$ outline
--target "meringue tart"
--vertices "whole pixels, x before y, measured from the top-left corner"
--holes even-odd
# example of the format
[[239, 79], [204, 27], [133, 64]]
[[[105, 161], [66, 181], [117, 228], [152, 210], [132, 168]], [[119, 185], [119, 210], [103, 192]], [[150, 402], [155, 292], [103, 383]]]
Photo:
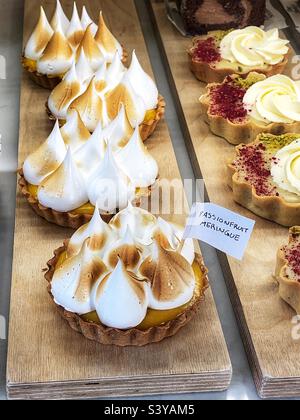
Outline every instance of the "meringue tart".
[[233, 191], [233, 196], [235, 201], [259, 216], [275, 222], [281, 225], [289, 227], [300, 224], [300, 134], [287, 134], [276, 136], [269, 134], [260, 134], [254, 142], [247, 145], [241, 145], [236, 148], [236, 153], [228, 168], [229, 178], [229, 184]]
[[192, 45], [188, 51], [189, 61], [191, 70], [198, 80], [208, 83], [222, 82], [227, 75], [236, 74], [245, 77], [251, 72], [255, 71], [269, 76], [283, 72], [288, 62], [289, 48], [289, 41], [280, 38], [278, 29], [273, 29], [266, 31], [254, 26], [250, 26], [243, 29], [224, 31], [213, 31], [205, 35], [194, 38]]
[[294, 309], [299, 316], [300, 314], [300, 226], [295, 226], [289, 230], [289, 243], [278, 250], [276, 270], [275, 275], [279, 285], [279, 296]]
[[104, 129], [118, 116], [121, 105], [124, 105], [128, 120], [132, 128], [140, 127], [140, 134], [144, 141], [151, 136], [165, 112], [165, 99], [159, 95], [158, 90], [154, 82], [141, 66], [134, 51], [129, 69], [125, 68], [118, 53], [115, 54], [110, 65], [102, 64], [97, 72], [91, 76], [92, 68], [86, 57], [86, 53], [81, 49], [80, 62], [73, 67], [63, 80], [52, 92], [46, 104], [46, 110], [51, 120], [59, 119], [60, 125], [64, 124], [66, 116], [70, 110], [77, 110], [89, 131], [93, 133], [100, 120]]
[[254, 141], [260, 133], [267, 133], [278, 135], [289, 133], [296, 133], [300, 132], [300, 82], [293, 80], [285, 75], [275, 75], [268, 78], [264, 75], [254, 72], [252, 72], [244, 79], [238, 75], [233, 75], [229, 76], [221, 83], [208, 84], [206, 94], [202, 95], [200, 99], [200, 103], [205, 119], [213, 133], [224, 138], [230, 143], [236, 145], [243, 143], [246, 144]]
[[54, 257], [48, 263], [48, 270], [45, 275], [50, 295], [61, 315], [68, 323], [72, 329], [80, 333], [86, 338], [105, 345], [128, 346], [144, 346], [173, 336], [191, 320], [197, 311], [208, 286], [207, 271], [200, 256], [196, 254], [192, 240], [183, 241], [183, 229], [151, 214], [144, 210], [129, 205], [107, 224], [103, 222], [96, 207], [92, 220], [76, 232], [71, 239], [54, 252]]
[[104, 62], [111, 63], [114, 55], [118, 53], [125, 63], [127, 55], [120, 44], [108, 29], [100, 12], [99, 28], [90, 18], [85, 7], [83, 7], [81, 19], [80, 19], [75, 1], [71, 21], [67, 18], [59, 1], [57, 0], [57, 6], [50, 24], [42, 6], [39, 20], [25, 47], [22, 59], [23, 66], [33, 80], [42, 87], [52, 90], [61, 80], [70, 69], [72, 65], [78, 61], [82, 49], [86, 54], [87, 58], [94, 71], [98, 71], [100, 65]]
[[127, 126], [125, 109], [121, 107], [120, 114], [104, 131], [100, 122], [91, 136], [82, 121], [78, 112], [72, 112], [65, 126], [60, 129], [57, 121], [52, 132], [42, 145], [26, 159], [20, 173], [19, 185], [23, 194], [36, 213], [50, 222], [66, 227], [77, 228], [91, 219], [96, 203], [99, 204], [103, 218], [108, 221], [117, 212], [126, 207], [129, 201], [138, 205], [142, 197], [148, 197], [158, 178], [158, 166], [141, 139], [138, 126], [134, 131]]

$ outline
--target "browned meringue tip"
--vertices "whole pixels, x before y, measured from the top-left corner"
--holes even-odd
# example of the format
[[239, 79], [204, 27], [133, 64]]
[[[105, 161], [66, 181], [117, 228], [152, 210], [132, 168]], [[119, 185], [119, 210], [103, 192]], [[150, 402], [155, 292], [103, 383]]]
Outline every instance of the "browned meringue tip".
[[[155, 117], [150, 120], [146, 122], [143, 122], [140, 126], [140, 134], [143, 141], [146, 141], [154, 132], [158, 124], [163, 117], [164, 117], [166, 105], [165, 99], [160, 95], [159, 94], [158, 105], [156, 111]], [[48, 105], [48, 102], [45, 103], [46, 112], [48, 116], [48, 118], [52, 121], [56, 121], [56, 118], [51, 112]], [[59, 125], [61, 126], [65, 124], [65, 120], [59, 120]]]
[[173, 336], [193, 319], [197, 312], [202, 302], [205, 298], [205, 293], [209, 286], [209, 282], [207, 274], [207, 270], [200, 255], [196, 254], [196, 261], [199, 265], [203, 274], [203, 285], [201, 294], [198, 300], [184, 312], [173, 320], [159, 326], [152, 327], [144, 331], [134, 328], [126, 331], [107, 327], [101, 324], [97, 324], [85, 321], [78, 315], [65, 310], [65, 309], [55, 303], [51, 290], [51, 283], [60, 255], [66, 251], [69, 241], [65, 241], [63, 246], [54, 251], [54, 256], [47, 264], [48, 269], [45, 274], [45, 278], [48, 283], [48, 291], [53, 301], [61, 316], [69, 325], [73, 330], [81, 334], [88, 339], [104, 345], [112, 345], [120, 347], [142, 347], [151, 344], [160, 342], [165, 339]]
[[24, 61], [24, 56], [22, 56], [22, 65], [24, 69], [27, 73], [30, 79], [39, 86], [43, 88], [48, 90], [52, 90], [61, 82], [62, 78], [60, 77], [52, 77], [38, 73], [37, 71], [33, 71], [27, 66], [26, 65]]
[[[224, 79], [232, 74], [232, 68], [216, 68], [208, 63], [199, 61], [193, 58], [193, 54], [194, 44], [197, 39], [207, 38], [207, 34], [203, 36], [197, 37], [193, 40], [193, 46], [187, 50], [189, 61], [189, 66], [191, 71], [199, 81], [207, 83], [222, 83]], [[288, 53], [284, 57], [283, 61], [275, 65], [271, 65], [264, 69], [258, 68], [254, 68], [249, 71], [243, 72], [233, 72], [242, 77], [246, 77], [251, 72], [255, 72], [264, 74], [268, 77], [278, 74], [283, 73], [288, 63], [290, 54], [291, 54], [291, 48]]]

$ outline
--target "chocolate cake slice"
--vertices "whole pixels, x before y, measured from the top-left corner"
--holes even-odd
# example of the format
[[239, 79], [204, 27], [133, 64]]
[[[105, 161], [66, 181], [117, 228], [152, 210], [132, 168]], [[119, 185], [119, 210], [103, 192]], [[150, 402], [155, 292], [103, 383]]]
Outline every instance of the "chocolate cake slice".
[[204, 34], [209, 31], [221, 29], [226, 30], [234, 28], [241, 28], [252, 25], [256, 26], [260, 26], [264, 24], [266, 8], [266, 0], [177, 0], [177, 6], [179, 7], [186, 29], [186, 31], [192, 35], [200, 34]]

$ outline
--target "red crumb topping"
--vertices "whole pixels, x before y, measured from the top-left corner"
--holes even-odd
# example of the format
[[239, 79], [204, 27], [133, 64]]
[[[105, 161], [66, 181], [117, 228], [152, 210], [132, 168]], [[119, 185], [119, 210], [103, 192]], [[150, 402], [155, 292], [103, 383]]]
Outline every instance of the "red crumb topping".
[[293, 247], [294, 248], [286, 248], [286, 258], [290, 267], [299, 279], [298, 281], [300, 282], [300, 244], [298, 244]]
[[235, 165], [238, 169], [244, 173], [244, 177], [246, 181], [250, 183], [255, 189], [257, 195], [262, 196], [279, 195], [276, 191], [276, 187], [272, 185], [271, 179], [270, 160], [266, 154], [266, 148], [264, 144], [260, 143], [253, 145], [246, 145], [242, 146], [239, 150], [239, 156], [236, 161]]
[[221, 61], [221, 55], [219, 49], [216, 45], [215, 41], [216, 40], [212, 37], [206, 39], [198, 41], [193, 53], [194, 58], [202, 62], [204, 62], [210, 64], [212, 63]]
[[220, 116], [231, 121], [235, 123], [243, 122], [246, 117], [248, 112], [243, 103], [243, 99], [246, 93], [246, 90], [232, 83], [230, 78], [228, 82], [218, 85], [211, 87], [210, 92], [210, 107], [209, 114], [214, 115]]

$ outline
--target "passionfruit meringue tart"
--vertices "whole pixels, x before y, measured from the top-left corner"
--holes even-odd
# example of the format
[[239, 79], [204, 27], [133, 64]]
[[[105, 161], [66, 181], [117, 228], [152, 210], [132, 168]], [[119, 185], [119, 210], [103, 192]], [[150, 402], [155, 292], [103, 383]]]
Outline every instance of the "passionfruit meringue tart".
[[254, 72], [252, 72], [244, 79], [238, 75], [233, 75], [229, 76], [221, 83], [215, 83], [207, 85], [207, 92], [200, 97], [200, 102], [205, 119], [213, 133], [226, 139], [229, 143], [237, 145], [242, 143], [246, 144], [254, 141], [260, 133], [267, 133], [278, 135], [289, 133], [296, 133], [300, 132], [300, 81], [295, 81], [285, 75], [275, 75], [268, 78], [264, 75]]
[[125, 110], [121, 108], [119, 114], [104, 131], [100, 122], [91, 136], [82, 121], [79, 113], [75, 111], [69, 114], [66, 124], [60, 129], [57, 121], [50, 135], [44, 143], [26, 159], [20, 173], [20, 189], [36, 213], [50, 222], [66, 227], [77, 228], [91, 219], [97, 202], [104, 220], [110, 220], [113, 215], [127, 206], [128, 202], [133, 202], [138, 206], [142, 197], [148, 197], [158, 178], [158, 165], [141, 139], [138, 127], [133, 131], [128, 125]]
[[[118, 51], [114, 56], [111, 64], [102, 63], [98, 71], [91, 77], [90, 72], [91, 66], [86, 57], [86, 53], [81, 49], [80, 70], [77, 69], [78, 64], [70, 70], [63, 80], [51, 93], [46, 106], [50, 119], [59, 119], [62, 125], [69, 111], [74, 109], [78, 111], [84, 123], [92, 134], [100, 121], [104, 130], [116, 117], [120, 110], [121, 105], [124, 105], [128, 121], [133, 129], [139, 126], [142, 139], [146, 140], [154, 131], [165, 112], [165, 101], [159, 94], [155, 83], [152, 79], [143, 69], [134, 51], [129, 69], [125, 69]], [[80, 77], [80, 72], [90, 76], [87, 78]]]
[[23, 66], [28, 72], [33, 80], [42, 87], [52, 90], [61, 80], [70, 69], [72, 65], [77, 63], [80, 58], [81, 50], [85, 52], [88, 61], [94, 72], [98, 71], [100, 66], [103, 62], [107, 63], [111, 63], [115, 54], [118, 53], [123, 60], [126, 61], [126, 53], [120, 44], [108, 29], [101, 11], [99, 19], [99, 27], [95, 24], [89, 16], [85, 7], [83, 6], [81, 20], [75, 1], [71, 21], [67, 18], [59, 1], [57, 0], [57, 6], [50, 24], [43, 7], [41, 7], [39, 20], [25, 47], [22, 60]]
[[289, 230], [289, 241], [287, 245], [281, 247], [278, 252], [276, 270], [275, 275], [279, 285], [279, 293], [280, 297], [294, 309], [299, 316], [300, 314], [300, 226], [295, 226]]
[[223, 31], [213, 31], [205, 35], [194, 38], [192, 45], [188, 51], [189, 61], [191, 70], [198, 80], [208, 83], [221, 82], [228, 76], [232, 74], [237, 74], [245, 78], [251, 72], [255, 71], [269, 76], [282, 73], [288, 63], [289, 47], [289, 41], [281, 38], [278, 29], [272, 29], [267, 31], [255, 26], [250, 26], [242, 29]]
[[269, 134], [260, 134], [254, 142], [246, 145], [241, 145], [236, 148], [236, 153], [228, 168], [229, 172], [229, 184], [233, 191], [233, 196], [235, 201], [259, 216], [288, 227], [300, 225], [300, 134], [287, 134], [276, 136]]
[[155, 216], [144, 210], [130, 205], [106, 224], [102, 219], [96, 206], [92, 220], [81, 228], [60, 248], [55, 251], [54, 256], [48, 263], [48, 270], [45, 276], [51, 297], [63, 318], [67, 321], [72, 329], [79, 332], [89, 339], [106, 345], [127, 346], [143, 346], [173, 336], [193, 318], [203, 298], [208, 285], [207, 271], [200, 255], [195, 254], [194, 244], [192, 240], [183, 241], [183, 228]]

